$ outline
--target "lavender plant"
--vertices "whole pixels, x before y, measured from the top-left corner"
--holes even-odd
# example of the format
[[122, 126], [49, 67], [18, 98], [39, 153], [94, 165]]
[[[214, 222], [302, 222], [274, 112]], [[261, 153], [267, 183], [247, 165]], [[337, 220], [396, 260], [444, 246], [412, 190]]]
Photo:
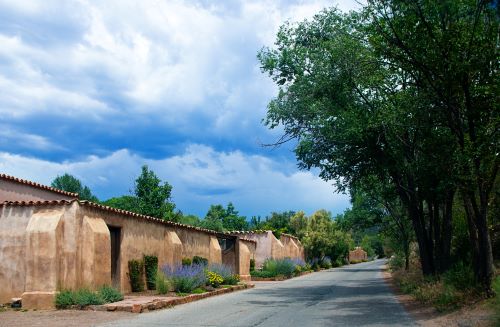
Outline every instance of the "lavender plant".
[[222, 264], [210, 264], [208, 267], [208, 271], [213, 272], [219, 275], [223, 278], [223, 282], [221, 283], [228, 285], [234, 285], [238, 283], [239, 281], [239, 275], [235, 274], [232, 268], [226, 265]]
[[175, 291], [183, 293], [188, 293], [197, 288], [202, 286], [206, 284], [207, 278], [205, 272], [205, 266], [198, 264], [194, 264], [189, 266], [177, 265], [173, 266], [167, 265], [162, 268], [162, 272], [171, 280]]

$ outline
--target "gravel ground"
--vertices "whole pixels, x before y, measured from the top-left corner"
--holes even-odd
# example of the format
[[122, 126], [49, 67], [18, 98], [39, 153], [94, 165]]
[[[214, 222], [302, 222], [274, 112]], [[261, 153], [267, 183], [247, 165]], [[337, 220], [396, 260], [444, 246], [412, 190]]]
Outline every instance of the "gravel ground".
[[99, 324], [121, 319], [129, 319], [137, 315], [126, 312], [114, 312], [92, 311], [68, 310], [24, 311], [18, 311], [9, 310], [0, 312], [0, 327], [30, 327], [34, 326], [51, 327], [80, 327], [95, 326]]

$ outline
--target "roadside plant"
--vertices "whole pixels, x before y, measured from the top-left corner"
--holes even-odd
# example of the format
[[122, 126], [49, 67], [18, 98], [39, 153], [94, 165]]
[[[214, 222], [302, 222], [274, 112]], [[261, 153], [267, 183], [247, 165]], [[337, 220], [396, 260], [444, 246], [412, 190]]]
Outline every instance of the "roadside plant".
[[189, 258], [182, 258], [182, 265], [185, 266], [190, 266], [192, 264], [192, 260]]
[[228, 266], [227, 265], [214, 263], [215, 264], [211, 264], [207, 267], [208, 271], [214, 272], [221, 276], [223, 280], [222, 284], [230, 284], [231, 280], [234, 276], [234, 272], [232, 268]]
[[196, 288], [200, 287], [206, 284], [207, 279], [205, 273], [205, 266], [197, 264], [193, 264], [189, 266], [177, 265], [173, 266], [167, 265], [162, 268], [162, 271], [165, 275], [172, 283], [173, 288], [176, 292], [185, 293], [189, 293]]
[[255, 259], [250, 259], [250, 271], [255, 271]]
[[169, 291], [171, 286], [169, 281], [166, 277], [164, 273], [161, 271], [157, 271], [155, 278], [156, 290], [158, 294], [167, 294]]
[[274, 275], [270, 277], [276, 277], [274, 276], [282, 275], [286, 277], [292, 277], [294, 273], [295, 269], [295, 265], [293, 261], [287, 257], [283, 259], [266, 259], [263, 265], [262, 271], [268, 271], [272, 275]]
[[200, 265], [207, 266], [208, 264], [208, 259], [205, 258], [200, 256], [194, 256], [192, 260], [192, 264], [195, 265]]
[[240, 281], [240, 276], [237, 274], [232, 274], [231, 276], [224, 278], [224, 280], [223, 284], [228, 285], [237, 285]]
[[216, 273], [211, 271], [207, 271], [207, 278], [208, 282], [211, 286], [216, 288], [220, 286], [224, 280], [222, 276]]
[[98, 293], [100, 297], [106, 303], [110, 303], [119, 301], [123, 300], [123, 296], [118, 290], [113, 287], [107, 285], [103, 285], [98, 291]]
[[321, 266], [321, 268], [329, 269], [332, 268], [332, 262], [330, 258], [331, 257], [326, 256], [322, 258], [320, 266]]
[[154, 290], [156, 285], [155, 284], [155, 276], [158, 270], [158, 257], [154, 255], [144, 255], [143, 258], [145, 272], [147, 289], [150, 290]]
[[144, 290], [144, 281], [143, 283], [144, 277], [144, 264], [142, 260], [130, 260], [128, 263], [129, 273], [129, 277], [131, 285], [131, 288], [132, 292], [140, 292]]

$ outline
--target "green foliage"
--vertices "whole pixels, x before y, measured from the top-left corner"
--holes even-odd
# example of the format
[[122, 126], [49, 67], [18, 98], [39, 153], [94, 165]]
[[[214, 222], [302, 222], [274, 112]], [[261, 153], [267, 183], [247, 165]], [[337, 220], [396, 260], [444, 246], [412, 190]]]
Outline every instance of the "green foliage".
[[195, 265], [200, 265], [207, 266], [208, 264], [208, 259], [205, 258], [200, 256], [194, 256], [192, 260], [192, 264]]
[[98, 293], [99, 297], [106, 303], [111, 303], [120, 301], [124, 298], [122, 294], [116, 289], [110, 286], [105, 285], [100, 288], [99, 287]]
[[[276, 98], [269, 103], [265, 124], [270, 128], [283, 128], [283, 139], [297, 139], [295, 153], [301, 169], [319, 168], [322, 179], [337, 181], [339, 190], [347, 190], [371, 178], [389, 185], [411, 219], [418, 244], [431, 250], [419, 252], [422, 269], [427, 276], [445, 271], [450, 263], [448, 250], [452, 231], [450, 211], [454, 195], [458, 190], [467, 206], [468, 224], [473, 243], [475, 270], [487, 292], [493, 274], [491, 252], [486, 226], [492, 195], [498, 184], [499, 114], [498, 8], [487, 1], [376, 1], [369, 1], [360, 12], [342, 13], [336, 9], [323, 10], [312, 19], [296, 24], [285, 24], [280, 28], [274, 48], [264, 48], [258, 55], [263, 72], [267, 72], [279, 88]], [[402, 251], [408, 257], [409, 238], [405, 238]], [[393, 201], [393, 196], [381, 198]]]
[[197, 288], [193, 290], [192, 289], [191, 294], [202, 294], [207, 292], [207, 291], [201, 288]]
[[250, 272], [253, 271], [255, 271], [255, 259], [250, 259]]
[[150, 290], [154, 290], [155, 286], [156, 274], [158, 270], [158, 257], [153, 255], [144, 255], [143, 258], [145, 272], [147, 289]]
[[131, 196], [126, 195], [119, 197], [114, 197], [102, 202], [102, 204], [107, 206], [123, 210], [134, 212], [138, 212], [138, 200], [135, 196]]
[[237, 285], [240, 281], [240, 276], [237, 274], [233, 274], [227, 277], [224, 277], [224, 279], [223, 283], [226, 285]]
[[138, 200], [138, 207], [139, 213], [168, 220], [175, 220], [176, 215], [174, 213], [175, 206], [171, 201], [171, 195], [172, 187], [169, 183], [165, 182], [161, 186], [161, 181], [153, 171], [148, 169], [148, 166], [144, 165], [140, 176], [135, 180], [135, 195]]
[[79, 180], [73, 176], [66, 173], [62, 176], [58, 176], [52, 181], [51, 186], [58, 189], [74, 193], [78, 193], [81, 200], [86, 200], [94, 202], [99, 202], [98, 198], [92, 194], [91, 189], [83, 185], [80, 180]]
[[263, 264], [262, 271], [267, 271], [272, 275], [271, 277], [279, 276], [281, 275], [289, 278], [293, 276], [295, 269], [295, 265], [293, 261], [287, 258], [283, 259], [266, 259]]
[[187, 258], [182, 258], [182, 265], [184, 266], [188, 266], [192, 265], [192, 261], [191, 258], [189, 258], [185, 257]]
[[71, 290], [63, 290], [58, 293], [55, 298], [55, 304], [56, 308], [61, 309], [66, 309], [72, 306], [78, 306], [81, 308], [91, 305], [100, 305], [106, 303], [110, 303], [119, 301], [123, 300], [123, 295], [119, 291], [112, 287], [108, 286], [102, 286], [97, 292], [86, 288], [82, 288], [75, 291]]
[[265, 278], [272, 278], [278, 276], [274, 273], [276, 272], [267, 271], [261, 270], [263, 271], [257, 270], [251, 271], [250, 275], [254, 277]]
[[171, 287], [169, 280], [166, 277], [161, 271], [157, 271], [155, 275], [155, 287], [158, 294], [166, 294], [170, 291]]
[[290, 218], [289, 229], [290, 229], [290, 233], [296, 236], [300, 239], [302, 239], [305, 235], [307, 231], [308, 223], [308, 219], [304, 212], [303, 211], [299, 211]]
[[248, 230], [249, 225], [244, 216], [239, 216], [239, 214], [232, 203], [230, 202], [225, 209], [221, 204], [215, 205], [211, 205], [205, 217], [206, 218], [199, 223], [201, 227], [217, 231]]
[[473, 271], [471, 266], [467, 265], [460, 261], [442, 275], [443, 282], [448, 285], [458, 290], [462, 290], [471, 289], [477, 286], [475, 280]]
[[144, 290], [144, 281], [143, 283], [144, 277], [143, 275], [144, 271], [144, 264], [142, 260], [130, 260], [128, 263], [129, 273], [129, 277], [131, 285], [131, 288], [132, 292], [140, 292]]
[[73, 291], [69, 290], [63, 290], [56, 294], [55, 300], [55, 304], [56, 308], [61, 309], [65, 309], [75, 304]]
[[216, 288], [220, 286], [224, 280], [222, 276], [216, 273], [211, 271], [207, 271], [207, 274], [206, 272], [208, 282], [211, 286]]
[[495, 293], [496, 294], [494, 298], [490, 300], [493, 308], [497, 325], [500, 326], [500, 276], [498, 276], [493, 280], [492, 284], [492, 288]]
[[181, 219], [177, 222], [184, 224], [194, 226], [201, 226], [201, 221], [199, 217], [195, 215], [183, 215], [179, 218]]
[[172, 201], [171, 196], [172, 187], [168, 182], [161, 183], [161, 181], [152, 170], [149, 170], [147, 164], [142, 167], [141, 175], [135, 180], [134, 195], [112, 198], [104, 202], [103, 204], [116, 208], [171, 221], [178, 221], [182, 215], [180, 212], [174, 212], [175, 205]]

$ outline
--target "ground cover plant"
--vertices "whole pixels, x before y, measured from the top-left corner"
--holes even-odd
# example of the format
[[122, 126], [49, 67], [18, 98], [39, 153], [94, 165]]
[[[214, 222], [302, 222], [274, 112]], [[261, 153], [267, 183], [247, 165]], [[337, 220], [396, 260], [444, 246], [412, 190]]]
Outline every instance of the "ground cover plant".
[[188, 293], [192, 291], [197, 288], [201, 287], [205, 285], [207, 281], [207, 277], [205, 273], [205, 266], [200, 264], [184, 265], [167, 265], [162, 268], [163, 274], [171, 281], [173, 289], [177, 292]]
[[257, 270], [251, 271], [251, 275], [255, 277], [266, 278], [271, 278], [281, 276], [288, 278], [292, 277], [301, 271], [305, 271], [306, 265], [302, 260], [298, 259], [293, 260], [289, 258], [282, 259], [266, 259], [263, 265], [261, 270]]
[[481, 299], [481, 293], [477, 283], [474, 278], [472, 267], [461, 262], [456, 264], [446, 272], [440, 276], [432, 277], [424, 276], [415, 263], [411, 264], [409, 270], [403, 269], [401, 260], [391, 259], [390, 265], [395, 282], [404, 293], [412, 295], [416, 300], [424, 304], [433, 306], [439, 311], [448, 311], [457, 309], [463, 306]]
[[112, 287], [108, 286], [104, 286], [96, 291], [91, 290], [86, 288], [82, 288], [77, 290], [63, 290], [56, 295], [55, 300], [55, 304], [56, 308], [61, 309], [65, 309], [73, 306], [77, 306], [81, 308], [91, 305], [98, 305], [115, 302], [123, 300], [123, 295], [117, 290]]
[[212, 272], [217, 274], [222, 277], [223, 281], [222, 280], [221, 284], [230, 285], [236, 285], [240, 280], [239, 275], [234, 273], [232, 269], [226, 265], [222, 264], [210, 264], [207, 268], [209, 272]]

